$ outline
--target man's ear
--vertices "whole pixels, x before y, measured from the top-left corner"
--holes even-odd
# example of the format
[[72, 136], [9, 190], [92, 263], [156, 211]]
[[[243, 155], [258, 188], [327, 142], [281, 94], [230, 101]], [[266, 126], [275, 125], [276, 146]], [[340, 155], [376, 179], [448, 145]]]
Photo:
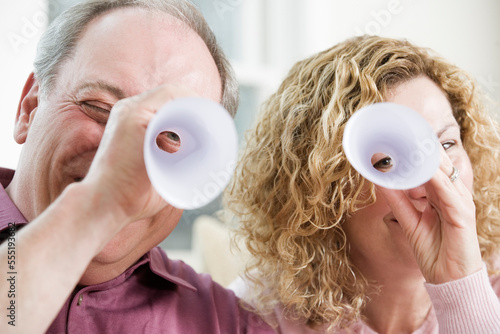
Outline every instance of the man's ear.
[[14, 132], [14, 138], [18, 144], [23, 144], [26, 140], [29, 129], [38, 107], [38, 96], [39, 86], [37, 81], [35, 78], [33, 73], [31, 73], [28, 78], [23, 89], [16, 116]]

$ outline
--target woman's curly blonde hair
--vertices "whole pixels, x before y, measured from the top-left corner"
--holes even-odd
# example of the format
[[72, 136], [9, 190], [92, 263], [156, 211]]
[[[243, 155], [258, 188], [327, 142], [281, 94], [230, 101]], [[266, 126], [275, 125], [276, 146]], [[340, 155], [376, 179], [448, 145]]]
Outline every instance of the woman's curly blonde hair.
[[443, 90], [451, 104], [454, 115], [461, 128], [462, 141], [472, 163], [474, 174], [474, 198], [477, 210], [477, 229], [482, 255], [491, 269], [493, 258], [500, 248], [500, 202], [499, 125], [489, 115], [481, 103], [477, 85], [465, 72], [426, 49], [417, 47], [406, 41], [370, 36], [352, 38], [295, 64], [277, 91], [263, 105], [254, 128], [247, 135], [246, 146], [232, 182], [225, 195], [226, 206], [237, 216], [248, 249], [253, 256], [245, 274], [253, 283], [252, 292], [254, 307], [263, 314], [270, 314], [276, 306], [282, 307], [286, 316], [302, 320], [312, 327], [327, 324], [332, 328], [343, 328], [359, 318], [367, 297], [368, 283], [350, 261], [342, 224], [351, 213], [375, 201], [374, 186], [363, 178], [348, 162], [342, 148], [343, 131], [347, 120], [357, 110], [372, 103], [381, 102], [394, 86], [419, 76], [427, 76]]

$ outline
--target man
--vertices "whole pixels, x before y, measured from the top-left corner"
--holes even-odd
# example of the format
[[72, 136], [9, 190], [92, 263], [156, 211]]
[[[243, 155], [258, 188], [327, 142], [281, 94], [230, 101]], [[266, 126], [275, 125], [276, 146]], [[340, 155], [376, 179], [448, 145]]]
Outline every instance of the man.
[[[180, 262], [170, 261], [160, 249], [154, 247], [169, 235], [179, 221], [182, 211], [163, 201], [151, 186], [145, 170], [142, 149], [146, 127], [157, 109], [173, 98], [196, 95], [221, 102], [234, 114], [237, 102], [235, 83], [231, 71], [210, 30], [197, 10], [185, 0], [113, 0], [86, 2], [71, 9], [56, 20], [41, 40], [34, 73], [27, 80], [16, 115], [15, 140], [24, 145], [16, 172], [5, 170], [0, 171], [0, 229], [4, 230], [0, 252], [4, 276], [0, 285], [0, 302], [6, 315], [0, 323], [0, 332], [36, 333], [40, 332], [59, 333], [206, 333], [273, 332], [258, 317], [242, 308], [233, 294]], [[165, 142], [176, 140], [170, 136]]]

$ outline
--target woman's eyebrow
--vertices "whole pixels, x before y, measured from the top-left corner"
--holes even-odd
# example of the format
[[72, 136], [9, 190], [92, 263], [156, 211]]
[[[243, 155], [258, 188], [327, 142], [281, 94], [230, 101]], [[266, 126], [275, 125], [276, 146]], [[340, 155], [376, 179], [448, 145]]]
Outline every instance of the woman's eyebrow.
[[460, 130], [460, 128], [456, 122], [448, 122], [450, 123], [446, 123], [436, 134], [438, 138], [445, 132], [449, 129], [452, 128], [456, 128]]

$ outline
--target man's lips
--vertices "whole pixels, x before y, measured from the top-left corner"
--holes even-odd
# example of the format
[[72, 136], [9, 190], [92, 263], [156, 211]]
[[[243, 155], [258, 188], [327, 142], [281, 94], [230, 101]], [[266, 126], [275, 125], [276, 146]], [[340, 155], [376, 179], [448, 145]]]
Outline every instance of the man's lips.
[[73, 181], [74, 182], [79, 182], [83, 180], [86, 176], [88, 172], [88, 169], [79, 169], [75, 171], [73, 171], [70, 173], [68, 173], [69, 179]]
[[79, 182], [83, 180], [86, 176], [90, 167], [96, 152], [96, 148], [93, 148], [93, 146], [83, 144], [78, 146], [76, 150], [72, 155], [67, 157], [64, 161], [60, 162], [60, 167], [61, 165], [63, 171], [62, 174], [70, 177], [68, 178], [74, 182]]
[[74, 181], [75, 182], [79, 182], [83, 180], [86, 176], [88, 173], [88, 169], [90, 168], [81, 168], [83, 169], [78, 168], [80, 169], [73, 171], [70, 175], [70, 179], [71, 177]]
[[83, 180], [86, 176], [87, 175], [90, 168], [91, 162], [92, 161], [83, 161], [79, 160], [81, 161], [73, 161], [65, 167], [67, 167], [65, 175], [66, 174], [72, 182], [79, 182]]

